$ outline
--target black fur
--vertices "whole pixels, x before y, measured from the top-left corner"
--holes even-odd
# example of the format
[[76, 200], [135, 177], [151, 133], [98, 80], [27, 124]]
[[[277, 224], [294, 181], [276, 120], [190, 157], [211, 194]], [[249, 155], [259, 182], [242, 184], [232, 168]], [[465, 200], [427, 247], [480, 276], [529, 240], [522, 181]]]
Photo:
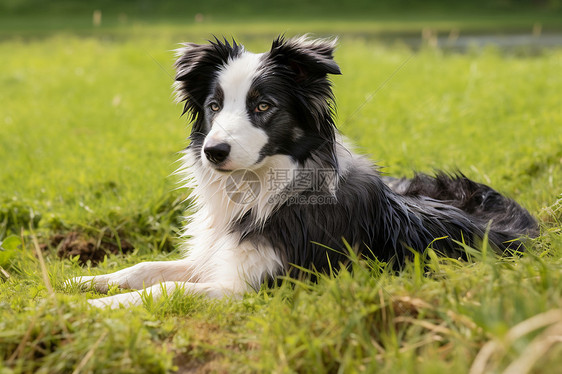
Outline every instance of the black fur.
[[[251, 229], [246, 235], [250, 238], [265, 237], [276, 246], [285, 262], [307, 268], [328, 269], [328, 264], [346, 263], [348, 254], [342, 239], [353, 245], [355, 250], [368, 257], [374, 256], [380, 261], [393, 261], [396, 268], [400, 268], [405, 260], [412, 257], [412, 249], [422, 253], [429, 245], [440, 254], [456, 258], [465, 258], [465, 253], [459, 244], [463, 242], [470, 246], [475, 245], [487, 234], [491, 245], [500, 253], [508, 249], [523, 251], [521, 236], [536, 236], [537, 224], [527, 211], [513, 201], [499, 194], [489, 187], [475, 183], [463, 177], [450, 178], [441, 173], [435, 178], [424, 175], [409, 182], [412, 189], [406, 194], [397, 194], [390, 189], [376, 172], [366, 174], [364, 170], [349, 170], [337, 189], [337, 204], [314, 205], [310, 204], [283, 206], [273, 215], [262, 230]], [[432, 189], [444, 183], [453, 189], [434, 196], [425, 196], [424, 191], [416, 192], [414, 188]], [[450, 194], [466, 195], [461, 200], [449, 200]], [[245, 225], [242, 221], [237, 229], [245, 230]]]
[[177, 85], [176, 90], [179, 94], [179, 100], [185, 102], [184, 109], [182, 115], [186, 113], [190, 113], [193, 122], [192, 135], [202, 131], [205, 120], [205, 103], [213, 88], [213, 83], [215, 80], [219, 67], [224, 65], [229, 59], [238, 56], [244, 49], [234, 41], [231, 45], [226, 39], [221, 42], [217, 37], [214, 42], [204, 45], [189, 43], [184, 44], [185, 48], [182, 55], [178, 59], [175, 64], [177, 72], [175, 79]]

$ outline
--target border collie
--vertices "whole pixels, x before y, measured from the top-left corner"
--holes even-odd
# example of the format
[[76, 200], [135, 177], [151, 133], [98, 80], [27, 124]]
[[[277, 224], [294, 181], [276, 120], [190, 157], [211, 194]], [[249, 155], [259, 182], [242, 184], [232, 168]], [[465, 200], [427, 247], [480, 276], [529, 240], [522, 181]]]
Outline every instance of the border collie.
[[[155, 299], [176, 289], [216, 297], [242, 294], [284, 275], [296, 276], [302, 268], [323, 271], [348, 261], [349, 249], [364, 257], [391, 262], [397, 270], [412, 256], [412, 250], [422, 252], [429, 247], [446, 256], [463, 257], [462, 243], [475, 246], [485, 237], [498, 252], [521, 249], [521, 237], [538, 235], [537, 222], [524, 208], [485, 185], [473, 182], [460, 174], [416, 175], [412, 180], [383, 177], [367, 158], [356, 154], [337, 131], [334, 122], [334, 99], [328, 74], [340, 74], [340, 68], [332, 58], [336, 41], [278, 37], [269, 52], [252, 54], [235, 42], [216, 40], [204, 45], [187, 43], [179, 50], [176, 68], [175, 88], [178, 102], [185, 102], [183, 114], [189, 113], [193, 122], [189, 145], [182, 158], [182, 181], [191, 191], [195, 210], [184, 233], [185, 257], [177, 261], [146, 262], [106, 275], [76, 277], [71, 282], [106, 292], [110, 286], [142, 290]], [[142, 291], [89, 300], [94, 306], [142, 305]]]

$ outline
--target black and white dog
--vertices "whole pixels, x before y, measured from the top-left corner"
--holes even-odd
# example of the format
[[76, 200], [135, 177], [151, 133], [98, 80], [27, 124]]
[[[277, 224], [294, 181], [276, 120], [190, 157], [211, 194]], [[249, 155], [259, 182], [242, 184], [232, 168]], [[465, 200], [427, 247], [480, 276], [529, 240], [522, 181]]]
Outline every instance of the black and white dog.
[[[525, 209], [487, 186], [470, 181], [462, 175], [439, 174], [435, 177], [419, 174], [412, 180], [383, 178], [368, 159], [354, 153], [337, 132], [333, 116], [333, 96], [328, 74], [341, 74], [333, 57], [335, 41], [307, 39], [303, 37], [286, 40], [282, 36], [274, 41], [270, 51], [262, 54], [250, 53], [237, 43], [217, 40], [205, 45], [187, 43], [179, 50], [175, 88], [178, 101], [185, 102], [184, 112], [191, 115], [193, 123], [189, 145], [182, 159], [183, 182], [191, 189], [195, 210], [185, 232], [185, 257], [181, 260], [162, 262], [147, 262], [110, 274], [74, 278], [72, 282], [93, 286], [102, 293], [111, 285], [139, 290], [144, 289], [154, 298], [177, 289], [217, 297], [242, 294], [282, 275], [295, 275], [299, 267], [325, 270], [348, 260], [348, 245], [359, 255], [393, 263], [397, 269], [412, 255], [411, 250], [422, 252], [429, 246], [445, 256], [462, 257], [464, 253], [458, 243], [475, 244], [487, 235], [490, 244], [499, 252], [521, 247], [520, 237], [537, 235], [537, 223]], [[89, 301], [92, 305], [113, 307], [142, 303], [142, 292], [131, 292]]]

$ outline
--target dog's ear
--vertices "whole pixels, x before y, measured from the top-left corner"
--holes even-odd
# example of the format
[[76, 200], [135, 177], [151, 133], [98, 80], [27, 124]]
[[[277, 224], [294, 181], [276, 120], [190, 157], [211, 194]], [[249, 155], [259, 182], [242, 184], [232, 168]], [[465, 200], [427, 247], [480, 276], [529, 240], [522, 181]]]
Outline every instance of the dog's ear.
[[205, 101], [210, 92], [212, 82], [221, 66], [227, 63], [229, 59], [238, 55], [242, 52], [243, 47], [235, 42], [229, 43], [226, 39], [222, 41], [216, 38], [208, 44], [201, 45], [193, 43], [185, 43], [182, 48], [177, 50], [177, 59], [175, 63], [176, 73], [174, 86], [176, 93], [176, 101], [185, 103], [184, 109], [182, 115], [189, 111], [194, 119], [197, 118], [203, 107]]
[[314, 79], [329, 74], [341, 74], [340, 68], [333, 59], [333, 54], [337, 40], [312, 40], [305, 37], [299, 37], [286, 40], [281, 35], [273, 42], [269, 57], [278, 63], [288, 66], [295, 74], [295, 78], [298, 82], [306, 80], [310, 78]]
[[301, 125], [316, 130], [319, 138], [325, 140], [324, 147], [327, 151], [327, 158], [332, 157], [334, 152], [333, 148], [335, 133], [335, 127], [333, 119], [334, 99], [330, 81], [327, 77], [328, 74], [341, 74], [340, 68], [334, 60], [333, 55], [337, 40], [312, 40], [305, 37], [299, 37], [286, 40], [281, 35], [273, 43], [268, 58], [275, 66], [275, 74], [288, 79], [291, 91], [302, 116], [299, 118]]

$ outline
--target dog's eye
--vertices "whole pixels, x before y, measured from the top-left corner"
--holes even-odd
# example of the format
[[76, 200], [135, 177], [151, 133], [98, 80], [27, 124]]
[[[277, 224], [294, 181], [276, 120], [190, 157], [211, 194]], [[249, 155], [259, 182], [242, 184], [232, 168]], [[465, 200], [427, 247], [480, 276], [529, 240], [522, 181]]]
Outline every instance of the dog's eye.
[[217, 103], [213, 102], [214, 103], [209, 104], [209, 108], [214, 112], [218, 112], [220, 110], [220, 106]]
[[262, 102], [258, 104], [254, 111], [257, 112], [264, 112], [270, 109], [270, 105], [264, 102]]

